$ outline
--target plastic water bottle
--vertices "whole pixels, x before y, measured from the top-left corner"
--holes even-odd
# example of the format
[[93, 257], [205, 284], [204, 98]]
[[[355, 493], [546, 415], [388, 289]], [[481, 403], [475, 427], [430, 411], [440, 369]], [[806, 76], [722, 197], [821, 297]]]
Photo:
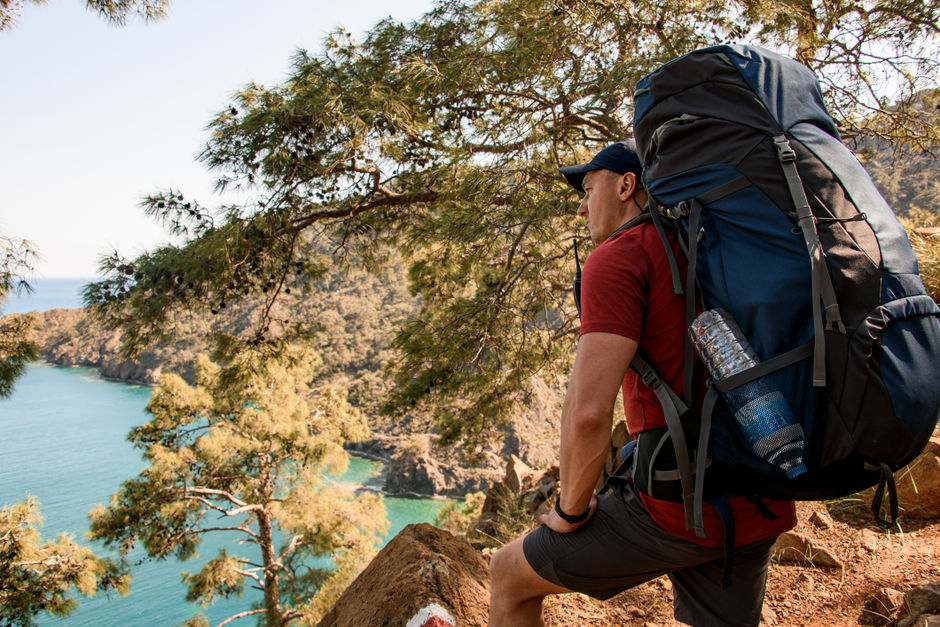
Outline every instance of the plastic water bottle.
[[[744, 433], [753, 452], [766, 461], [784, 470], [790, 479], [807, 472], [803, 459], [804, 439], [802, 427], [795, 419], [791, 409], [779, 390], [773, 389], [760, 378], [721, 394], [726, 404]], [[718, 381], [757, 365], [759, 360], [738, 326], [726, 310], [712, 309], [702, 313], [693, 321], [689, 331], [694, 347], [714, 380]]]

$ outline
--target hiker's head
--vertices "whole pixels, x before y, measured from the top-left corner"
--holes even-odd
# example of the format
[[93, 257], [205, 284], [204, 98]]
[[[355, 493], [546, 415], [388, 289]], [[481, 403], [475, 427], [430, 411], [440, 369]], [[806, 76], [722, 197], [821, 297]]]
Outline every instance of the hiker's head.
[[584, 217], [592, 240], [596, 243], [602, 242], [620, 226], [640, 213], [646, 202], [646, 194], [642, 186], [642, 168], [632, 138], [611, 145], [601, 150], [589, 163], [560, 168], [560, 172], [575, 189], [585, 192], [577, 214]]

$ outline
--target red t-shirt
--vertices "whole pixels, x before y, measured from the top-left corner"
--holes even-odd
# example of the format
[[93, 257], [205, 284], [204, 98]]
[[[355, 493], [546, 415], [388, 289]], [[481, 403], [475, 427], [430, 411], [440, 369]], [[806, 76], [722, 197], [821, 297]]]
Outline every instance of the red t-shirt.
[[[652, 224], [647, 222], [610, 237], [593, 251], [584, 266], [581, 288], [581, 333], [602, 332], [617, 334], [638, 342], [639, 348], [677, 394], [682, 395], [686, 325], [685, 296], [674, 294], [669, 264], [660, 237]], [[735, 544], [741, 546], [785, 531], [795, 526], [795, 508], [791, 501], [763, 501], [778, 518], [774, 520], [765, 519], [755, 505], [743, 497], [728, 497], [735, 519]], [[698, 538], [693, 530], [686, 530], [683, 504], [654, 498], [640, 492], [643, 502], [655, 522], [677, 536], [707, 546], [721, 546], [723, 542], [722, 524], [714, 508], [706, 503], [703, 512], [706, 538]], [[665, 426], [665, 418], [660, 404], [655, 395], [632, 370], [628, 370], [622, 385], [625, 414], [629, 432], [635, 436], [644, 430]], [[671, 240], [676, 258], [680, 265], [680, 276], [685, 277], [686, 264], [676, 242]]]

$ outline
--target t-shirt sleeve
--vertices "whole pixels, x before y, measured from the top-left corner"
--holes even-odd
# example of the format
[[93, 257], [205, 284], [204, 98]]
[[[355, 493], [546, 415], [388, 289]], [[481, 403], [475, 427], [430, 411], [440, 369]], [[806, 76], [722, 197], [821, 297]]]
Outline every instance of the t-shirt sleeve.
[[640, 342], [648, 297], [648, 258], [641, 246], [635, 244], [628, 238], [621, 238], [605, 242], [592, 252], [584, 266], [581, 288], [581, 298], [582, 312], [580, 333], [605, 332], [620, 335]]

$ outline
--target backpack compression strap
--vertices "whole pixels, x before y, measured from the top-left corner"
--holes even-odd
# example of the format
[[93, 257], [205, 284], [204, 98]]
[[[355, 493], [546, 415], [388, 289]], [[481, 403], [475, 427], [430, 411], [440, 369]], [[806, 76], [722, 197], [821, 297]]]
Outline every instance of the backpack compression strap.
[[780, 163], [785, 174], [791, 197], [795, 207], [799, 226], [802, 232], [809, 254], [811, 266], [811, 282], [815, 337], [814, 346], [813, 387], [826, 387], [825, 363], [825, 339], [822, 314], [825, 310], [826, 330], [838, 329], [844, 335], [845, 329], [842, 321], [831, 278], [826, 265], [814, 218], [796, 166], [796, 155], [785, 135], [781, 134], [773, 137], [777, 150]]

